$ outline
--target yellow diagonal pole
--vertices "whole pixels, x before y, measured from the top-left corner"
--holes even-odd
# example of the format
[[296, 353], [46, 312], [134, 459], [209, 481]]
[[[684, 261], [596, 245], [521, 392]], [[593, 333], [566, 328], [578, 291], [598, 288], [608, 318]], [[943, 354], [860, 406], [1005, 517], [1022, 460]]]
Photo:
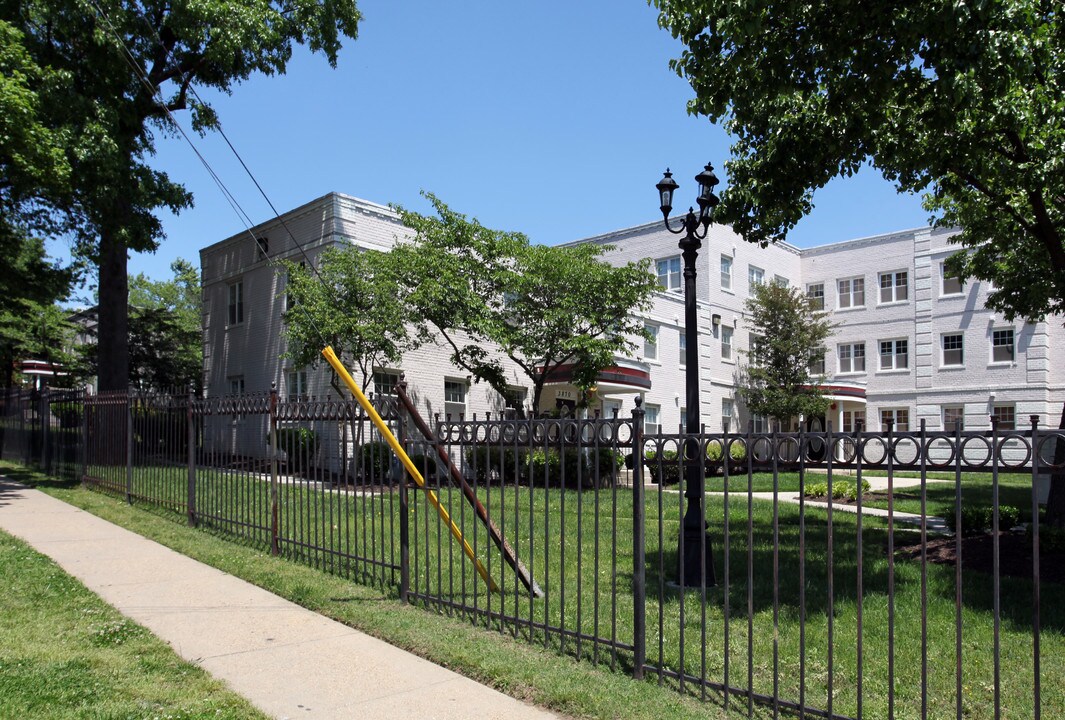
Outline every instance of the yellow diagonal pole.
[[321, 353], [347, 386], [392, 450], [419, 487], [425, 489], [430, 503], [434, 506], [443, 521], [447, 523], [453, 536], [460, 542], [466, 555], [475, 565], [478, 572], [492, 592], [498, 592], [498, 587], [481, 562], [475, 555], [472, 548], [465, 539], [460, 528], [454, 523], [446, 509], [442, 506], [436, 493], [427, 487], [423, 476], [362, 391], [336, 355], [331, 346], [327, 346]]

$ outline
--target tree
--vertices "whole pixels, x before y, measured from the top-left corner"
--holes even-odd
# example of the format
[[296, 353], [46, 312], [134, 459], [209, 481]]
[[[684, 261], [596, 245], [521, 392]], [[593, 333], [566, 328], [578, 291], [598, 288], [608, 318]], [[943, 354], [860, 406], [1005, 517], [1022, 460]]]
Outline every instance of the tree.
[[[129, 383], [138, 388], [162, 391], [182, 391], [190, 386], [199, 391], [203, 383], [202, 305], [199, 272], [189, 261], [179, 258], [170, 265], [174, 278], [155, 282], [141, 273], [130, 278], [128, 338], [129, 356]], [[79, 347], [80, 363], [78, 373], [85, 378], [97, 375], [97, 339]]]
[[495, 344], [533, 383], [533, 410], [538, 409], [545, 381], [562, 366], [572, 365], [574, 385], [591, 388], [599, 372], [613, 363], [615, 356], [636, 349], [631, 338], [644, 336], [643, 322], [634, 313], [647, 308], [657, 283], [646, 262], [613, 266], [598, 259], [609, 247], [591, 244], [554, 247], [531, 245], [521, 233], [492, 230], [450, 209], [433, 194], [426, 195], [436, 209], [436, 217], [400, 210], [404, 224], [416, 233], [413, 241], [399, 244], [392, 252], [407, 289], [409, 302], [452, 349], [451, 361], [506, 396], [511, 382], [507, 377], [500, 357], [489, 348]]
[[[283, 316], [287, 346], [286, 355], [296, 367], [317, 367], [322, 360], [321, 351], [328, 343], [346, 367], [356, 367], [364, 391], [371, 379], [374, 366], [398, 363], [403, 353], [418, 346], [426, 339], [424, 324], [404, 302], [404, 294], [392, 267], [390, 254], [347, 246], [342, 248], [329, 248], [322, 253], [317, 273], [297, 263], [286, 263], [286, 309]], [[334, 373], [331, 383], [338, 393], [344, 393]]]
[[811, 365], [825, 358], [825, 341], [832, 333], [835, 327], [825, 314], [812, 311], [807, 299], [799, 289], [776, 283], [755, 285], [753, 294], [746, 303], [752, 340], [751, 350], [747, 351], [748, 361], [741, 371], [742, 383], [739, 391], [751, 413], [769, 416], [782, 423], [799, 416], [811, 417], [823, 415], [829, 405], [820, 384], [824, 379], [811, 373]]
[[70, 168], [71, 188], [58, 202], [83, 254], [97, 266], [99, 275], [99, 378], [101, 390], [122, 389], [128, 381], [127, 252], [153, 251], [164, 236], [156, 211], [162, 207], [178, 213], [193, 201], [183, 187], [149, 165], [157, 132], [176, 132], [172, 113], [190, 109], [193, 128], [202, 133], [219, 125], [217, 115], [194, 91], [193, 85], [228, 92], [255, 73], [284, 73], [295, 44], [305, 44], [335, 64], [343, 36], [355, 38], [359, 17], [354, 0], [267, 0], [255, 3], [216, 0], [194, 3], [173, 3], [160, 0], [94, 0], [89, 4], [68, 0], [3, 1], [0, 5], [0, 18], [21, 34], [22, 45], [33, 64], [68, 80], [48, 89], [46, 106], [51, 111], [41, 124], [63, 135], [62, 147]]
[[[953, 240], [963, 248], [948, 264], [962, 278], [974, 277], [994, 283], [987, 305], [1011, 320], [1019, 316], [1033, 322], [1065, 314], [1065, 26], [1059, 3], [1042, 0], [935, 1], [914, 3], [892, 1], [788, 3], [777, 0], [756, 3], [727, 0], [653, 0], [660, 11], [659, 23], [687, 46], [672, 65], [696, 90], [688, 111], [722, 121], [735, 138], [727, 168], [731, 185], [723, 194], [717, 218], [730, 224], [748, 240], [763, 243], [784, 239], [789, 229], [812, 208], [812, 193], [834, 177], [853, 174], [867, 161], [902, 191], [922, 193], [936, 225], [962, 228]], [[1054, 477], [1047, 515], [1054, 524], [1065, 525], [1065, 472]], [[1065, 443], [1059, 443], [1057, 461], [1065, 461]], [[1065, 405], [1058, 426], [1065, 430]]]

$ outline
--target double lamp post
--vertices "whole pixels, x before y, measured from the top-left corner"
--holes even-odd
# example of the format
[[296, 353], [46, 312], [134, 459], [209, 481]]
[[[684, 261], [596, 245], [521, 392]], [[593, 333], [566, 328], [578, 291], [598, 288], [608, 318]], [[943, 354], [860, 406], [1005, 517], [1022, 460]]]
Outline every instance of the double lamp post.
[[707, 235], [713, 210], [720, 201], [713, 191], [719, 181], [708, 163], [695, 179], [699, 186], [697, 201], [699, 208], [698, 216], [691, 206], [679, 227], [675, 229], [668, 223], [675, 190], [679, 187], [668, 169], [657, 186], [665, 225], [670, 234], [684, 234], [679, 243], [684, 263], [683, 275], [684, 281], [685, 323], [686, 396], [685, 438], [680, 459], [684, 468], [686, 508], [682, 523], [678, 553], [678, 585], [689, 587], [712, 586], [716, 584], [711, 548], [704, 512], [704, 481], [698, 436], [700, 429], [700, 384], [698, 358], [698, 326], [696, 296], [696, 261], [701, 242]]

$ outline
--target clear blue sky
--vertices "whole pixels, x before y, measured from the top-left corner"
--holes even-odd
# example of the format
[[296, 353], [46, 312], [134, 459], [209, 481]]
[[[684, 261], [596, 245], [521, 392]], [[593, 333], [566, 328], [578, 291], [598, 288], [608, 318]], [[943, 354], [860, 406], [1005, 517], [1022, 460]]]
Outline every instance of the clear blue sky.
[[[346, 46], [334, 71], [323, 58], [298, 50], [285, 77], [256, 77], [227, 96], [210, 95], [226, 132], [280, 212], [335, 190], [378, 202], [427, 210], [418, 192], [431, 190], [455, 209], [476, 217], [488, 227], [522, 231], [535, 242], [555, 244], [659, 219], [655, 186], [667, 164], [681, 183], [677, 207], [694, 202], [694, 176], [708, 160], [721, 172], [730, 141], [722, 130], [685, 112], [692, 89], [667, 66], [682, 46], [657, 26], [657, 13], [642, 0], [545, 1], [528, 3], [470, 0], [455, 4], [426, 0], [361, 0], [360, 38]], [[796, 228], [789, 240], [802, 247], [924, 225], [928, 216], [915, 196], [901, 196], [873, 170], [865, 170], [853, 178], [835, 181], [815, 196], [816, 210]], [[154, 164], [194, 192], [196, 207], [164, 220], [168, 238], [156, 254], [133, 256], [129, 271], [167, 278], [169, 262], [180, 255], [198, 264], [198, 249], [244, 228], [183, 138], [160, 138]], [[256, 223], [273, 215], [218, 135], [193, 136], [195, 143]], [[188, 127], [187, 113], [178, 117]]]

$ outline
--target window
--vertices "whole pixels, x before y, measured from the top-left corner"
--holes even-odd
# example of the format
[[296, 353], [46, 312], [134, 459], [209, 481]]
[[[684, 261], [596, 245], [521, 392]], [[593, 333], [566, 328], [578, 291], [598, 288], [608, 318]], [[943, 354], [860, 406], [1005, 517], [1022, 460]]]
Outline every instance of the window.
[[[297, 304], [297, 298], [290, 293], [286, 293], [286, 310], [292, 310]], [[292, 281], [292, 274], [289, 273], [286, 281], [286, 285], [291, 285]], [[301, 261], [298, 266], [302, 269], [306, 269], [306, 265], [305, 261]]]
[[748, 362], [752, 365], [762, 365], [762, 356], [765, 349], [765, 342], [764, 338], [754, 333], [750, 333], [749, 343]]
[[671, 291], [680, 291], [682, 287], [681, 278], [681, 258], [679, 256], [658, 260], [656, 263], [657, 274], [659, 283], [663, 289]]
[[753, 432], [756, 433], [766, 433], [770, 432], [768, 418], [766, 415], [758, 414], [752, 414]]
[[726, 398], [722, 399], [721, 411], [722, 430], [726, 432], [730, 431], [734, 408], [733, 400]]
[[374, 393], [378, 396], [393, 395], [399, 380], [399, 372], [380, 370], [375, 370], [373, 374]]
[[731, 361], [733, 358], [733, 328], [723, 325], [721, 327], [721, 358], [725, 361]]
[[265, 237], [258, 237], [256, 241], [258, 249], [258, 257], [261, 259], [265, 259], [269, 254], [269, 240]]
[[229, 395], [243, 395], [245, 390], [244, 376], [237, 376], [229, 378]]
[[858, 432], [865, 429], [865, 410], [843, 410], [842, 414], [840, 431], [846, 433]]
[[822, 311], [825, 309], [824, 302], [824, 283], [813, 284], [807, 285], [807, 299], [810, 310], [815, 311]]
[[679, 335], [679, 363], [682, 367], [686, 365], [686, 354], [687, 350], [686, 345], [686, 334], [682, 331]]
[[650, 338], [645, 338], [644, 345], [644, 356], [645, 360], [658, 360], [658, 343], [659, 327], [655, 325], [646, 324], [645, 329]]
[[991, 416], [992, 423], [997, 423], [998, 430], [1003, 431], [1011, 431], [1015, 429], [1015, 406], [1012, 404], [993, 405]]
[[842, 279], [837, 281], [838, 291], [838, 308], [864, 307], [865, 303], [864, 286], [864, 278], [854, 278]]
[[244, 318], [243, 311], [243, 285], [242, 280], [228, 286], [228, 325], [234, 325], [242, 323]]
[[517, 386], [511, 386], [507, 388], [507, 392], [504, 398], [504, 404], [509, 416], [520, 418], [524, 418], [524, 406], [527, 393], [526, 388]]
[[962, 294], [964, 287], [963, 283], [957, 276], [950, 274], [946, 267], [946, 263], [940, 263], [941, 273], [941, 296], [949, 296]]
[[908, 368], [908, 340], [904, 339], [897, 339], [895, 340], [884, 340], [880, 341], [880, 370], [896, 370]]
[[732, 290], [732, 267], [733, 261], [731, 257], [725, 255], [721, 255], [720, 260], [720, 268], [721, 290]]
[[774, 275], [773, 283], [778, 286], [786, 288], [790, 286], [790, 281], [786, 278], [782, 276], [778, 275]]
[[838, 361], [839, 373], [854, 373], [865, 372], [866, 368], [865, 361], [865, 343], [855, 343], [851, 344], [842, 344], [838, 346]]
[[909, 430], [909, 410], [906, 408], [885, 408], [880, 411], [881, 428], [886, 431], [889, 425], [894, 424], [893, 431], [906, 432]]
[[808, 364], [808, 371], [811, 376], [823, 376], [825, 373], [825, 355], [823, 349], [813, 353]]
[[964, 365], [963, 334], [959, 333], [953, 333], [942, 335], [942, 366], [960, 366]]
[[660, 406], [656, 405], [646, 404], [645, 410], [644, 432], [647, 434], [657, 434], [661, 431], [660, 418]]
[[882, 273], [879, 276], [880, 290], [880, 303], [883, 304], [895, 302], [901, 302], [908, 299], [908, 274], [905, 270], [892, 272]]
[[1014, 332], [1013, 328], [1006, 328], [992, 330], [992, 362], [1012, 362], [1014, 359]]
[[463, 417], [466, 413], [466, 396], [467, 386], [465, 380], [444, 380], [444, 405], [445, 415], [457, 419]]
[[296, 371], [288, 371], [286, 387], [289, 402], [295, 401], [308, 395], [308, 379], [306, 370], [300, 370]]
[[943, 430], [953, 432], [957, 430], [964, 430], [964, 406], [955, 405], [943, 406], [942, 411], [942, 416]]
[[752, 287], [762, 284], [764, 281], [764, 270], [758, 267], [749, 264], [749, 285]]

